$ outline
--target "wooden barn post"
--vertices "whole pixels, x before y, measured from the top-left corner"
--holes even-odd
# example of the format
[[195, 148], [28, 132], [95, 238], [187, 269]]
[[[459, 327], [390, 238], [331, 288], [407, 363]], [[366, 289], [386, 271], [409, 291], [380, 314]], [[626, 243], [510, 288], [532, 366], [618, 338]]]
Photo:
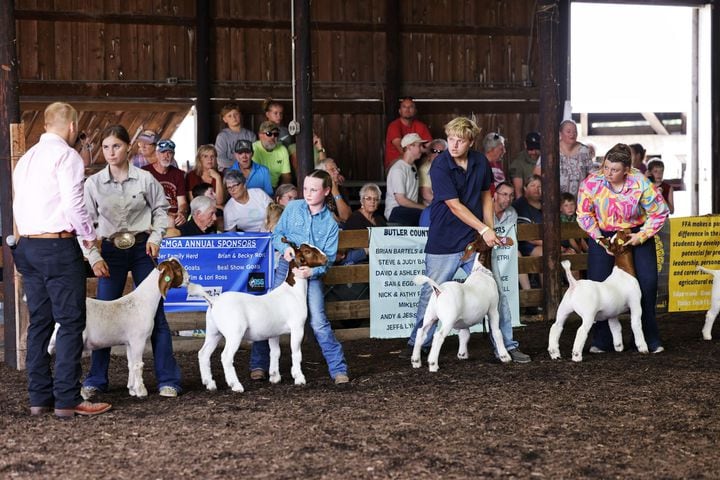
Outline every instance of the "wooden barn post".
[[[400, 24], [400, 13], [399, 0], [386, 0], [385, 19], [385, 78], [384, 101], [384, 113], [385, 113], [383, 129], [383, 146], [385, 137], [385, 127], [398, 116], [398, 100], [400, 96], [400, 92], [401, 78], [400, 79], [401, 66], [400, 43], [401, 45]], [[385, 161], [381, 160], [379, 164], [380, 166], [379, 178], [385, 178], [385, 172], [383, 166]]]
[[196, 45], [195, 49], [196, 57], [196, 130], [197, 145], [201, 145], [210, 143], [211, 107], [210, 97], [212, 97], [210, 77], [210, 15], [209, 15], [211, 0], [202, 1], [196, 2]]
[[298, 188], [302, 193], [302, 183], [306, 175], [314, 169], [314, 162], [312, 138], [313, 130], [312, 87], [312, 73], [310, 23], [310, 0], [293, 0], [293, 6], [294, 38], [290, 39], [294, 43], [295, 79], [294, 95], [296, 102], [294, 116], [300, 127], [300, 131], [296, 136], [296, 148], [298, 159]]
[[559, 35], [560, 14], [558, 1], [550, 0], [539, 0], [537, 4], [538, 36], [538, 62], [540, 73], [540, 122], [542, 139], [541, 146], [543, 186], [542, 190], [543, 218], [543, 269], [544, 311], [546, 319], [555, 319], [561, 296], [560, 271], [560, 217], [558, 213], [559, 199], [559, 141], [557, 133], [558, 123], [558, 112], [561, 107], [559, 97], [560, 83], [561, 39]]
[[16, 319], [15, 272], [14, 263], [10, 249], [4, 240], [8, 235], [13, 234], [12, 196], [11, 137], [11, 130], [23, 132], [21, 128], [17, 129], [20, 119], [18, 72], [19, 67], [16, 54], [16, 32], [13, 0], [1, 0], [3, 13], [0, 18], [0, 137], [7, 140], [0, 142], [0, 206], [2, 230], [4, 325], [4, 342], [5, 362], [14, 368], [22, 368], [24, 359], [19, 358]]

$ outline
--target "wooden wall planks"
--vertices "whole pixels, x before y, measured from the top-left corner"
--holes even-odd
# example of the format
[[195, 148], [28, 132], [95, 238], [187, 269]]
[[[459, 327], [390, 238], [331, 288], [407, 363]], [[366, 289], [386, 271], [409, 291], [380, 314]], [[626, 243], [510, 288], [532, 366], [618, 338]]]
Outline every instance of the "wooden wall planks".
[[[195, 1], [189, 0], [15, 0], [19, 48], [21, 93], [35, 82], [47, 82], [47, 89], [33, 87], [32, 92], [49, 92], [60, 82], [59, 92], [67, 92], [72, 81], [79, 84], [75, 101], [111, 91], [120, 98], [104, 93], [111, 101], [157, 101], [166, 97], [191, 98], [195, 79]], [[533, 27], [535, 2], [528, 0], [473, 0], [399, 1], [401, 94], [418, 96], [419, 117], [429, 123], [434, 136], [442, 136], [442, 127], [452, 116], [477, 114], [484, 131], [500, 130], [509, 137], [508, 158], [521, 149], [526, 131], [538, 129], [538, 92], [533, 85], [535, 64]], [[359, 1], [312, 0], [311, 32], [316, 127], [329, 151], [353, 179], [382, 179], [381, 159], [384, 140], [385, 23], [386, 0]], [[213, 95], [212, 137], [222, 126], [216, 114], [228, 98], [240, 98], [246, 126], [255, 130], [262, 119], [261, 99], [269, 95], [284, 101], [287, 121], [291, 118], [291, 81], [290, 0], [214, 0], [211, 12], [211, 72]], [[138, 116], [137, 112], [125, 118], [131, 128], [148, 121], [158, 128], [173, 128], [175, 115], [164, 110]], [[88, 112], [88, 129], [123, 114]], [[177, 78], [177, 93], [166, 81]], [[37, 127], [27, 130], [30, 136], [38, 132]], [[430, 102], [440, 97], [446, 101]]]

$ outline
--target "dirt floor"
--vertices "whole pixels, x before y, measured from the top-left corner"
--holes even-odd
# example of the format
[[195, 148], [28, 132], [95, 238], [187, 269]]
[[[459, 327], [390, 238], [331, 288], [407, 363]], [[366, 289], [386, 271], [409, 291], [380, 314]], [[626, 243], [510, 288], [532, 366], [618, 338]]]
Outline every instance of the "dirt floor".
[[[448, 339], [440, 359], [440, 373], [411, 369], [402, 340], [360, 340], [343, 342], [353, 381], [340, 389], [332, 384], [314, 342], [306, 342], [304, 369], [309, 385], [293, 387], [289, 373], [289, 355], [285, 347], [281, 364], [284, 377], [282, 384], [250, 383], [247, 370], [248, 352], [241, 349], [235, 361], [247, 392], [235, 395], [226, 388], [216, 351], [213, 370], [221, 391], [213, 393], [203, 390], [194, 352], [177, 353], [184, 373], [185, 394], [174, 400], [152, 394], [146, 401], [129, 398], [124, 387], [127, 373], [124, 358], [114, 356], [111, 368], [112, 391], [101, 398], [114, 403], [114, 412], [97, 417], [60, 421], [51, 416], [29, 417], [24, 374], [0, 365], [0, 478], [144, 479], [179, 478], [332, 478], [540, 478], [565, 479], [588, 478], [718, 478], [718, 445], [720, 426], [717, 395], [720, 390], [720, 340], [701, 340], [702, 316], [674, 316], [660, 321], [666, 352], [652, 356], [633, 352], [587, 355], [580, 365], [567, 360], [577, 323], [569, 323], [560, 342], [564, 360], [551, 361], [546, 353], [548, 324], [535, 323], [515, 332], [522, 349], [533, 356], [533, 363], [503, 365], [492, 361], [487, 336], [475, 333], [470, 343], [470, 360], [462, 362], [455, 359], [456, 338]], [[155, 387], [149, 358], [145, 376], [148, 387]], [[632, 343], [627, 322], [623, 322], [626, 346]]]

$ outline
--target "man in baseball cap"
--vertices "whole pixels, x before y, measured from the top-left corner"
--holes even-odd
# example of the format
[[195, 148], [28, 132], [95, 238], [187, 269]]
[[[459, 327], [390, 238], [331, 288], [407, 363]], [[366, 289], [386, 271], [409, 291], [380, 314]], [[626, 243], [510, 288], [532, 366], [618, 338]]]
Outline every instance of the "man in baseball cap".
[[531, 132], [527, 134], [525, 142], [526, 149], [520, 152], [511, 162], [508, 169], [515, 191], [515, 198], [520, 198], [523, 194], [523, 185], [527, 178], [531, 176], [536, 165], [540, 157], [541, 139], [540, 133], [536, 132]]
[[272, 197], [273, 191], [270, 172], [268, 168], [253, 161], [253, 145], [249, 140], [239, 139], [234, 146], [234, 154], [235, 162], [227, 171], [237, 170], [241, 172], [246, 181], [246, 189], [259, 188]]
[[389, 222], [410, 226], [417, 226], [423, 209], [424, 205], [418, 202], [418, 194], [419, 186], [417, 169], [414, 164], [423, 154], [423, 145], [428, 142], [415, 133], [410, 133], [403, 136], [401, 143], [403, 154], [402, 158], [392, 164], [388, 173], [386, 185], [385, 216]]
[[429, 141], [421, 138], [419, 134], [415, 133], [410, 133], [403, 136], [401, 140], [401, 146], [403, 149], [404, 153], [407, 146], [414, 144], [425, 144]]
[[291, 183], [292, 178], [291, 173], [291, 167], [288, 150], [279, 140], [280, 131], [276, 124], [268, 120], [263, 122], [260, 126], [258, 135], [259, 139], [253, 143], [253, 160], [259, 164], [267, 167], [271, 175], [271, 184], [274, 189], [278, 184]]

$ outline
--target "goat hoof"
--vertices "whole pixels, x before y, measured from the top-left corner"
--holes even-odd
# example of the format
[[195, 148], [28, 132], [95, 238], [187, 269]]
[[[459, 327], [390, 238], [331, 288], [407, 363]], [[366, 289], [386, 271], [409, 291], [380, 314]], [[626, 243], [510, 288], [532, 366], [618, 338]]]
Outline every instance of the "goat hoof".
[[213, 391], [213, 392], [217, 390], [217, 387], [215, 381], [212, 380], [206, 383], [206, 387], [208, 391]]
[[457, 358], [460, 360], [467, 360], [468, 358], [468, 354], [466, 353], [459, 354], [461, 353], [457, 354]]
[[575, 362], [582, 362], [582, 354], [579, 352], [573, 352], [572, 357], [572, 361]]
[[294, 384], [297, 385], [306, 385], [306, 380], [304, 376], [298, 376], [300, 377], [295, 378]]
[[508, 363], [512, 361], [512, 357], [508, 354], [506, 354], [502, 356], [501, 355], [500, 359], [502, 363]]
[[421, 367], [421, 363], [420, 359], [411, 359], [411, 364], [413, 368], [419, 368]]
[[[142, 399], [147, 398], [148, 394], [147, 390], [143, 387], [134, 392], [134, 394], [138, 397], [136, 398]], [[133, 395], [133, 393], [130, 394]]]
[[232, 391], [239, 393], [243, 393], [244, 391], [244, 389], [242, 385], [239, 384], [231, 387]]
[[622, 352], [624, 349], [624, 344], [621, 343], [621, 344], [614, 345], [614, 350], [617, 352]]
[[549, 351], [550, 358], [553, 360], [557, 360], [561, 358], [559, 351], [558, 351], [552, 350], [554, 351]]
[[648, 348], [646, 344], [642, 344], [644, 345], [637, 345], [638, 352], [643, 354], [647, 354], [648, 352]]
[[275, 384], [280, 383], [281, 379], [281, 375], [279, 373], [275, 372], [274, 373], [270, 373], [269, 378], [270, 383]]
[[439, 368], [438, 364], [429, 364], [428, 367], [429, 371], [433, 373], [437, 372], [439, 369]]

